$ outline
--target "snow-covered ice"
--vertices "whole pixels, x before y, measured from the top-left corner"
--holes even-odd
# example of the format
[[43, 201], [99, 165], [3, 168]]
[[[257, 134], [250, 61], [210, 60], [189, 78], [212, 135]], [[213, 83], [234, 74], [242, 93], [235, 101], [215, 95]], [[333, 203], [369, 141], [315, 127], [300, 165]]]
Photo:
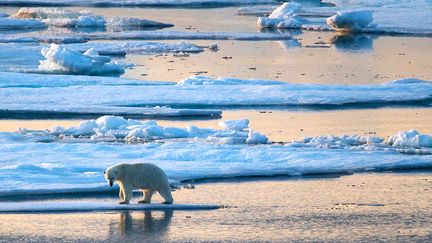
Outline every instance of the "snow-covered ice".
[[[305, 7], [296, 3], [291, 2], [282, 4], [279, 8], [275, 9], [269, 17], [260, 17], [258, 20], [258, 25], [265, 28], [297, 28], [311, 30], [347, 30], [359, 32], [396, 34], [424, 35], [428, 36], [432, 35], [432, 20], [431, 16], [432, 8], [432, 4], [427, 0], [397, 0], [379, 1], [347, 0], [331, 0], [322, 2], [332, 2], [336, 7]], [[323, 17], [330, 17], [327, 20]]]
[[42, 29], [47, 27], [44, 23], [37, 20], [31, 19], [21, 19], [5, 17], [0, 17], [0, 30], [7, 30], [28, 29]]
[[258, 20], [258, 25], [264, 28], [273, 28], [271, 27], [278, 28], [301, 28], [303, 24], [304, 24], [306, 20], [302, 18], [297, 16], [296, 14], [301, 7], [301, 4], [293, 2], [284, 2], [281, 6], [277, 8], [267, 17], [260, 17]]
[[373, 20], [372, 11], [366, 10], [359, 10], [357, 11], [339, 12], [335, 15], [327, 19], [327, 24], [339, 31], [345, 31], [352, 32], [360, 31], [366, 28], [374, 28]]
[[[318, 173], [352, 173], [359, 172], [432, 167], [432, 144], [416, 143], [390, 144], [392, 140], [375, 137], [353, 136], [334, 137], [330, 136], [311, 138], [283, 145], [275, 144], [256, 145], [238, 144], [214, 144], [205, 140], [189, 141], [168, 140], [164, 142], [131, 144], [117, 143], [85, 143], [81, 141], [74, 142], [72, 138], [64, 143], [43, 141], [43, 136], [14, 133], [0, 133], [0, 196], [42, 193], [56, 193], [106, 191], [110, 189], [102, 175], [107, 166], [121, 162], [146, 162], [155, 163], [166, 171], [169, 179], [177, 181], [208, 178], [225, 178], [241, 176], [259, 176], [288, 175], [297, 176]], [[83, 127], [95, 126], [87, 122]], [[55, 131], [63, 131], [60, 127]], [[423, 134], [416, 134], [422, 136], [431, 136]], [[147, 122], [149, 128], [152, 122]]]
[[65, 48], [55, 44], [51, 44], [50, 48], [43, 48], [41, 52], [46, 59], [47, 60], [40, 61], [39, 70], [51, 73], [81, 74], [86, 75], [105, 75], [120, 74], [124, 73], [124, 68], [116, 62], [111, 61], [111, 58], [107, 56], [100, 56], [96, 49], [91, 48], [82, 54], [79, 52]]
[[289, 40], [294, 38], [289, 34], [283, 33], [269, 33], [247, 32], [200, 32], [178, 31], [121, 31], [123, 32], [103, 33], [79, 33], [64, 35], [47, 35], [33, 36], [29, 37], [0, 35], [0, 43], [26, 43], [30, 42], [53, 43], [81, 43], [91, 41], [99, 41], [103, 40], [107, 41], [112, 40], [169, 40], [229, 40], [252, 41], [284, 40]]
[[[136, 107], [145, 107], [166, 106], [177, 108], [259, 106], [282, 106], [291, 107], [298, 106], [330, 108], [349, 106], [373, 105], [377, 106], [396, 105], [409, 105], [414, 106], [431, 104], [432, 90], [432, 82], [410, 79], [404, 79], [381, 84], [367, 85], [332, 85], [310, 84], [294, 84], [275, 81], [255, 80], [247, 80], [224, 78], [215, 79], [191, 77], [193, 82], [183, 81], [177, 84], [164, 82], [158, 84], [154, 82], [119, 79], [119, 84], [111, 85], [117, 79], [108, 79], [104, 81], [95, 77], [57, 76], [36, 75], [17, 73], [0, 73], [0, 82], [5, 88], [0, 88], [0, 111], [41, 110], [61, 112], [70, 109], [91, 111], [93, 107], [97, 109], [101, 107], [117, 109], [132, 109]], [[50, 78], [54, 82], [47, 82], [45, 78]], [[208, 80], [204, 82], [195, 82], [197, 80]], [[20, 99], [14, 99], [10, 97], [20, 97]], [[14, 85], [14, 80], [19, 80]]]
[[[90, 49], [94, 49], [102, 56], [106, 55], [115, 57], [122, 67], [128, 67], [124, 59], [118, 60], [128, 54], [137, 55], [151, 55], [163, 53], [181, 53], [186, 54], [203, 52], [205, 47], [186, 42], [170, 43], [166, 43], [142, 41], [110, 41], [108, 42], [95, 42], [68, 44], [62, 44], [61, 47], [70, 50], [76, 51], [83, 53]], [[37, 70], [40, 61], [45, 59], [41, 52], [43, 48], [49, 47], [49, 45], [36, 43], [0, 43], [0, 49], [2, 50], [0, 53], [0, 71], [27, 72], [41, 72]]]
[[147, 27], [158, 27], [162, 28], [167, 27], [172, 27], [173, 25], [150, 20], [125, 17], [106, 17], [98, 15], [95, 15], [88, 11], [75, 12], [69, 9], [57, 8], [22, 8], [13, 16], [17, 18], [28, 19], [33, 19], [41, 21], [49, 26], [64, 27], [71, 27], [76, 28], [80, 27], [89, 28], [105, 27], [109, 28], [130, 27], [142, 28]]
[[66, 141], [72, 138], [78, 138], [84, 141], [91, 141], [95, 142], [102, 141], [127, 142], [131, 143], [152, 141], [156, 140], [160, 141], [170, 139], [180, 139], [192, 141], [203, 141], [218, 144], [238, 144], [245, 143], [258, 144], [267, 143], [268, 139], [265, 135], [250, 130], [248, 126], [249, 122], [247, 119], [236, 121], [232, 120], [220, 123], [223, 130], [200, 128], [193, 126], [183, 128], [159, 126], [155, 121], [142, 122], [138, 120], [128, 119], [118, 116], [102, 116], [95, 120], [87, 120], [81, 121], [79, 125], [67, 128], [59, 126], [52, 127], [51, 129], [43, 131], [30, 131], [24, 128], [20, 129], [20, 132], [36, 139], [41, 136], [44, 140], [50, 136], [54, 142], [58, 139]]
[[213, 204], [138, 204], [120, 205], [117, 203], [89, 202], [26, 202], [16, 203], [0, 202], [0, 213], [11, 213], [15, 212], [22, 213], [26, 213], [71, 212], [83, 212], [106, 211], [127, 211], [131, 210], [136, 211], [143, 211], [156, 210], [160, 211], [169, 210], [212, 210], [220, 208], [221, 206]]
[[25, 6], [84, 6], [107, 7], [143, 7], [147, 6], [150, 7], [167, 6], [190, 7], [212, 7], [233, 6], [247, 4], [261, 4], [274, 3], [274, 0], [130, 0], [126, 1], [112, 0], [0, 0], [0, 5]]
[[114, 41], [110, 42], [94, 42], [71, 44], [65, 45], [68, 49], [72, 49], [77, 51], [82, 52], [91, 48], [97, 50], [100, 55], [114, 55], [137, 54], [144, 54], [167, 53], [171, 52], [178, 53], [198, 53], [204, 51], [203, 47], [190, 43], [183, 41], [175, 44], [167, 43], [150, 42], [140, 41]]

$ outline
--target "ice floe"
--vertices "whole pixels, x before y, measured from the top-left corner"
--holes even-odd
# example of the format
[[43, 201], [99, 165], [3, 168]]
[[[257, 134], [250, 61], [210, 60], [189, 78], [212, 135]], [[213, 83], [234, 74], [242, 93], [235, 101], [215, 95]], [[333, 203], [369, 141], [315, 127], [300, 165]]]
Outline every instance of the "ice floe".
[[126, 1], [110, 0], [0, 0], [0, 5], [21, 6], [83, 6], [106, 7], [147, 7], [155, 6], [154, 7], [160, 6], [205, 7], [211, 7], [234, 6], [246, 4], [261, 4], [274, 3], [274, 0], [130, 0]]
[[[68, 108], [79, 109], [91, 111], [93, 107], [104, 107], [123, 108], [166, 106], [173, 108], [196, 108], [254, 106], [300, 107], [315, 108], [335, 108], [372, 106], [377, 107], [391, 105], [430, 106], [432, 97], [432, 82], [410, 79], [405, 79], [381, 84], [365, 85], [333, 85], [284, 83], [279, 81], [253, 80], [247, 80], [224, 78], [215, 79], [192, 76], [190, 81], [186, 80], [179, 83], [164, 83], [118, 79], [119, 83], [115, 85], [109, 84], [116, 79], [107, 79], [106, 84], [95, 77], [56, 76], [36, 75], [14, 73], [0, 73], [0, 82], [5, 88], [0, 88], [0, 111], [21, 110], [29, 111], [33, 109], [50, 111], [58, 109], [60, 111]], [[47, 82], [45, 78], [49, 78], [54, 82]], [[11, 99], [11, 97], [20, 97], [20, 99]], [[15, 85], [13, 80], [20, 80]], [[82, 84], [89, 81], [89, 85]]]
[[118, 116], [102, 116], [95, 120], [85, 120], [80, 122], [78, 126], [64, 128], [66, 127], [56, 126], [44, 131], [29, 131], [26, 129], [20, 129], [20, 133], [32, 136], [36, 139], [41, 136], [45, 141], [46, 137], [50, 137], [55, 141], [59, 139], [65, 141], [76, 138], [78, 138], [83, 141], [90, 141], [97, 142], [101, 141], [124, 142], [132, 143], [141, 142], [147, 142], [156, 140], [161, 141], [169, 139], [182, 139], [190, 141], [201, 141], [219, 144], [263, 144], [267, 143], [268, 139], [265, 135], [250, 130], [248, 126], [249, 122], [247, 119], [236, 121], [231, 120], [224, 123], [220, 123], [222, 130], [203, 128], [199, 128], [195, 126], [191, 126], [183, 128], [159, 126], [155, 121], [150, 121], [142, 122], [138, 120], [128, 119]]
[[119, 205], [118, 203], [86, 202], [26, 202], [16, 203], [0, 202], [0, 213], [32, 213], [65, 212], [84, 212], [107, 211], [144, 211], [156, 210], [160, 211], [169, 210], [212, 210], [220, 208], [220, 205], [204, 204], [139, 204]]
[[[186, 42], [172, 43], [164, 43], [141, 41], [112, 41], [110, 42], [92, 42], [86, 43], [64, 44], [60, 47], [73, 51], [83, 53], [91, 49], [96, 50], [100, 56], [110, 56], [117, 61], [118, 65], [124, 68], [128, 68], [133, 64], [127, 64], [125, 59], [120, 59], [127, 55], [151, 55], [165, 53], [173, 53], [181, 55], [188, 55], [191, 53], [198, 53], [204, 51], [205, 47]], [[41, 72], [41, 70], [37, 70], [40, 61], [46, 59], [40, 51], [44, 48], [49, 48], [49, 45], [36, 43], [0, 43], [0, 49], [2, 50], [0, 53], [0, 71], [25, 72]]]
[[[121, 162], [148, 162], [156, 164], [165, 170], [169, 179], [178, 181], [209, 178], [225, 178], [243, 176], [262, 176], [285, 175], [298, 176], [311, 174], [368, 172], [373, 171], [432, 168], [432, 149], [428, 143], [429, 147], [413, 147], [409, 144], [401, 145], [390, 144], [392, 140], [373, 137], [357, 136], [326, 137], [308, 138], [304, 140], [283, 145], [275, 144], [256, 145], [238, 144], [215, 144], [205, 140], [183, 141], [179, 140], [133, 144], [115, 143], [95, 143], [88, 139], [86, 143], [66, 137], [70, 142], [47, 142], [26, 133], [0, 133], [0, 196], [42, 193], [90, 192], [95, 191], [106, 191], [110, 189], [102, 175], [107, 166]], [[180, 134], [179, 130], [160, 127], [151, 122], [141, 122], [141, 125], [131, 125], [138, 123], [126, 120], [109, 121], [114, 127], [118, 125], [129, 126], [147, 127], [146, 131], [154, 134], [175, 133]], [[108, 118], [99, 123], [88, 121], [82, 123], [82, 130], [107, 124]], [[188, 130], [182, 130], [186, 133], [204, 134], [203, 128], [192, 127]], [[52, 128], [52, 132], [63, 133], [69, 128]], [[247, 135], [251, 139], [260, 137]], [[209, 134], [216, 132], [210, 129]], [[410, 135], [405, 140], [410, 141]]]
[[357, 11], [339, 12], [335, 15], [327, 19], [327, 24], [339, 31], [349, 31], [347, 32], [356, 31], [360, 31], [366, 28], [374, 28], [373, 20], [372, 11], [366, 10], [359, 10]]
[[28, 37], [0, 35], [0, 43], [26, 43], [30, 42], [55, 43], [81, 43], [90, 41], [113, 40], [229, 40], [252, 41], [284, 40], [289, 40], [294, 38], [289, 34], [283, 33], [269, 33], [247, 32], [199, 32], [177, 31], [121, 31], [123, 32], [103, 33], [95, 33], [91, 34], [87, 33], [64, 35], [44, 35]]
[[404, 0], [374, 1], [350, 0], [348, 1], [340, 0], [322, 2], [331, 2], [336, 6], [332, 7], [311, 7], [303, 6], [298, 3], [289, 2], [283, 4], [272, 12], [269, 17], [260, 17], [258, 20], [258, 26], [265, 28], [296, 28], [310, 30], [321, 30], [351, 31], [373, 33], [402, 34], [421, 35], [429, 36], [432, 35], [432, 19], [430, 14], [432, 10], [432, 5], [426, 0]]
[[72, 44], [64, 45], [69, 49], [75, 50], [81, 52], [83, 52], [91, 48], [95, 49], [101, 55], [115, 55], [138, 54], [144, 54], [167, 53], [171, 52], [178, 53], [196, 53], [204, 51], [203, 47], [183, 41], [175, 44], [165, 43], [150, 42], [140, 41], [116, 41], [114, 42], [95, 42]]
[[51, 73], [64, 73], [71, 74], [94, 75], [105, 75], [120, 74], [124, 73], [124, 68], [117, 63], [112, 61], [110, 57], [106, 56], [100, 56], [96, 49], [91, 48], [82, 54], [79, 52], [65, 48], [55, 44], [51, 44], [50, 48], [43, 48], [41, 52], [46, 59], [47, 60], [40, 61], [39, 70]]
[[46, 26], [44, 23], [37, 20], [29, 19], [21, 19], [5, 17], [0, 17], [0, 30], [7, 30], [28, 29], [39, 29], [46, 28]]
[[75, 12], [69, 9], [57, 8], [20, 8], [17, 13], [13, 15], [15, 18], [30, 19], [34, 19], [42, 22], [49, 26], [79, 28], [79, 27], [90, 28], [106, 27], [109, 28], [132, 27], [138, 28], [151, 27], [158, 27], [162, 28], [167, 27], [172, 27], [173, 25], [150, 20], [125, 17], [106, 17], [98, 15], [95, 15], [88, 11]]

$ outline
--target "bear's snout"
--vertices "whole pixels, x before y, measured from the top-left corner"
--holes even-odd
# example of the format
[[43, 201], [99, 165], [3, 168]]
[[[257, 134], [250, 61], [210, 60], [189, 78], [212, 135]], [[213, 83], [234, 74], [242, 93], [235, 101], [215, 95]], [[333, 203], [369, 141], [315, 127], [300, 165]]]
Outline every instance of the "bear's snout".
[[109, 186], [112, 187], [113, 185], [113, 181], [111, 180], [109, 180]]

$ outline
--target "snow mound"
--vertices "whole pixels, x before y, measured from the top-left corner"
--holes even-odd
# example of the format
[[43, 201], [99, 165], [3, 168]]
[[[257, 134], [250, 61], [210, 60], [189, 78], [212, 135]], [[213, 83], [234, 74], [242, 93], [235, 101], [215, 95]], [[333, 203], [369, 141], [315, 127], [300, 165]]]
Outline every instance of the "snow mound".
[[366, 10], [356, 10], [358, 11], [337, 12], [337, 14], [331, 17], [327, 18], [327, 24], [339, 31], [353, 32], [361, 30], [367, 28], [373, 28], [377, 26], [373, 22], [373, 18], [372, 11]]
[[89, 28], [105, 27], [109, 28], [128, 27], [142, 28], [147, 27], [172, 27], [173, 25], [149, 20], [126, 17], [118, 17], [106, 18], [99, 15], [95, 15], [88, 11], [75, 12], [67, 9], [59, 8], [22, 8], [13, 16], [17, 18], [32, 19], [39, 20], [50, 26], [63, 27], [71, 27], [76, 28], [80, 27]]
[[78, 126], [67, 127], [55, 126], [48, 130], [44, 131], [30, 131], [27, 129], [20, 129], [21, 133], [37, 137], [53, 136], [57, 139], [71, 139], [78, 138], [94, 142], [103, 141], [122, 141], [131, 143], [146, 142], [157, 140], [178, 139], [182, 139], [220, 144], [264, 144], [268, 142], [268, 138], [262, 134], [254, 132], [248, 129], [249, 122], [247, 119], [241, 120], [232, 120], [219, 123], [223, 130], [200, 128], [193, 126], [183, 128], [159, 126], [155, 121], [149, 121], [143, 122], [138, 120], [128, 119], [117, 116], [102, 116], [95, 120], [85, 120], [80, 122]]
[[420, 134], [417, 130], [411, 129], [413, 130], [399, 132], [397, 135], [392, 136], [387, 140], [387, 144], [394, 146], [409, 147], [428, 147], [432, 148], [432, 135], [422, 134]]
[[[413, 151], [418, 151], [421, 155], [422, 149], [428, 149], [432, 148], [432, 136], [427, 134], [420, 134], [417, 130], [413, 129], [408, 131], [401, 131], [396, 135], [391, 136], [386, 139], [376, 136], [345, 135], [341, 136], [331, 136], [309, 137], [305, 138], [301, 141], [293, 141], [292, 146], [304, 146], [317, 148], [336, 149], [343, 149], [366, 150], [370, 151], [379, 150], [402, 151], [399, 149], [410, 149]], [[431, 151], [428, 153], [432, 153], [432, 149]]]
[[120, 74], [124, 73], [124, 68], [119, 65], [115, 62], [111, 62], [111, 58], [106, 56], [100, 56], [95, 49], [89, 49], [83, 54], [79, 53], [79, 52], [67, 49], [55, 44], [51, 44], [50, 48], [43, 48], [41, 52], [46, 59], [47, 60], [40, 61], [39, 69], [47, 72], [54, 73], [80, 74], [83, 75], [101, 75]]

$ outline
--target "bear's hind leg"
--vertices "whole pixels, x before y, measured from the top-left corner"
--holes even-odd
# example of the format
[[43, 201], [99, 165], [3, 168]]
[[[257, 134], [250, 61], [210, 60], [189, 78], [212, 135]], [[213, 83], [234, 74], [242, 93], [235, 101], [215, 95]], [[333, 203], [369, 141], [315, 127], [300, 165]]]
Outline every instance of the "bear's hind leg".
[[142, 203], [151, 203], [151, 200], [153, 195], [155, 191], [153, 190], [141, 190], [143, 193], [143, 199], [137, 202]]
[[172, 196], [170, 187], [167, 188], [169, 189], [163, 190], [158, 191], [159, 193], [165, 200], [165, 201], [161, 203], [166, 204], [172, 204], [173, 202], [173, 198]]

